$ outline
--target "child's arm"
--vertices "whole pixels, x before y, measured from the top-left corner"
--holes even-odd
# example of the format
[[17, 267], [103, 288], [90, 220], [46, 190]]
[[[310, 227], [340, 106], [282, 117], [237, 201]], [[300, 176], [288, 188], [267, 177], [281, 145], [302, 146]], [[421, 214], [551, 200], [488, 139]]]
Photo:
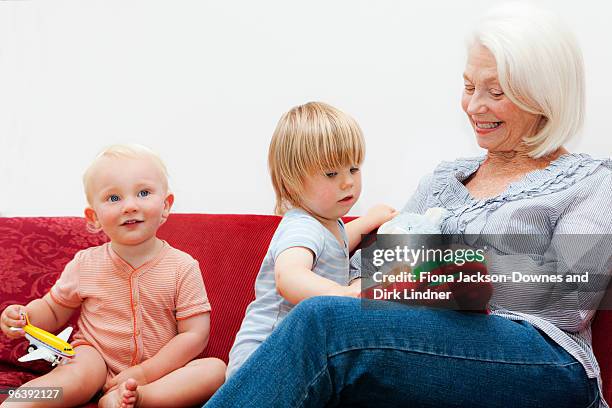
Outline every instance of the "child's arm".
[[293, 247], [285, 250], [276, 258], [275, 265], [275, 274], [276, 288], [283, 297], [292, 304], [296, 304], [305, 299], [316, 296], [345, 296], [358, 297], [360, 292], [361, 287], [349, 286], [343, 286], [333, 281], [318, 275], [312, 272], [313, 262], [313, 254], [310, 250], [303, 247]]
[[123, 371], [105, 384], [104, 389], [105, 392], [117, 386], [131, 378], [133, 378], [141, 385], [152, 382], [185, 365], [203, 351], [207, 344], [210, 330], [210, 313], [206, 312], [178, 321], [178, 330], [179, 334], [174, 337], [151, 358], [137, 365], [131, 367]]
[[43, 298], [36, 299], [32, 301], [25, 306], [21, 305], [10, 305], [4, 310], [0, 319], [0, 325], [3, 331], [7, 336], [13, 338], [24, 336], [24, 331], [16, 331], [10, 330], [10, 327], [16, 327], [20, 328], [25, 326], [26, 322], [21, 316], [22, 312], [27, 314], [31, 324], [50, 332], [53, 333], [67, 322], [75, 309], [66, 307], [55, 302], [48, 292]]
[[383, 204], [379, 204], [369, 209], [365, 215], [347, 223], [346, 226], [346, 231], [349, 242], [349, 251], [353, 251], [357, 245], [361, 242], [361, 235], [367, 234], [369, 233], [394, 217], [399, 213], [396, 210], [389, 206]]

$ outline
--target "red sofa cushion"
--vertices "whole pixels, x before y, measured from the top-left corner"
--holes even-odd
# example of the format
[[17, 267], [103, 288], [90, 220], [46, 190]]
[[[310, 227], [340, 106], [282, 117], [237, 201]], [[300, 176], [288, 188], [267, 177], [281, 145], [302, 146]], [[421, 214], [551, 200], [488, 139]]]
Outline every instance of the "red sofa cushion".
[[[159, 232], [160, 238], [167, 240], [171, 245], [188, 253], [199, 261], [208, 295], [213, 309], [211, 316], [211, 336], [204, 355], [217, 357], [227, 361], [227, 356], [240, 325], [247, 305], [254, 297], [254, 281], [272, 236], [281, 217], [249, 215], [207, 215], [173, 214]], [[13, 303], [24, 304], [45, 294], [59, 276], [64, 266], [79, 250], [106, 242], [104, 234], [92, 234], [87, 232], [83, 218], [67, 217], [42, 218], [0, 218], [0, 275], [4, 283], [0, 287], [1, 298], [0, 310]], [[35, 373], [49, 371], [47, 362], [18, 364], [17, 358], [25, 353], [27, 343], [23, 340], [9, 340], [1, 335], [0, 344], [0, 364], [14, 365]], [[69, 324], [76, 325], [78, 314], [74, 315]], [[4, 383], [0, 374], [0, 384]]]
[[[0, 278], [2, 282], [0, 286], [0, 310], [11, 304], [25, 304], [46, 294], [58, 277], [67, 262], [72, 259], [76, 252], [87, 247], [98, 245], [106, 241], [104, 234], [92, 234], [86, 230], [83, 218], [65, 217], [53, 218], [0, 218]], [[9, 340], [1, 333], [0, 338], [0, 367], [7, 366], [17, 367], [25, 373], [35, 374], [49, 370], [50, 366], [47, 362], [19, 363], [16, 359], [26, 353], [27, 343], [24, 339]], [[0, 384], [13, 386], [21, 384], [17, 381], [31, 378], [13, 375], [6, 376], [4, 372], [0, 372]], [[76, 325], [76, 315], [71, 320], [73, 326]]]
[[[203, 355], [217, 357], [227, 361], [227, 355], [244, 316], [244, 311], [254, 296], [254, 281], [273, 234], [280, 220], [277, 216], [241, 215], [173, 214], [159, 232], [159, 236], [175, 247], [188, 253], [199, 261], [212, 307], [210, 341]], [[104, 234], [92, 234], [86, 231], [84, 219], [75, 217], [0, 218], [0, 310], [13, 303], [24, 304], [46, 293], [58, 277], [64, 266], [78, 250], [106, 242]], [[17, 386], [51, 368], [47, 362], [17, 363], [17, 358], [26, 352], [27, 341], [21, 340], [10, 341], [0, 334], [0, 385]], [[599, 312], [593, 324], [593, 345], [602, 370], [606, 400], [612, 400], [612, 311]], [[76, 314], [69, 323], [76, 327]]]
[[604, 398], [609, 404], [612, 403], [612, 310], [599, 310], [592, 325], [593, 341], [593, 348], [600, 366], [603, 384]]
[[273, 235], [281, 217], [256, 215], [205, 215], [173, 214], [159, 232], [159, 236], [167, 241], [173, 246], [189, 254], [199, 261], [212, 309], [210, 341], [203, 355], [218, 357], [227, 362], [228, 354], [241, 323], [247, 306], [254, 298], [254, 282]]

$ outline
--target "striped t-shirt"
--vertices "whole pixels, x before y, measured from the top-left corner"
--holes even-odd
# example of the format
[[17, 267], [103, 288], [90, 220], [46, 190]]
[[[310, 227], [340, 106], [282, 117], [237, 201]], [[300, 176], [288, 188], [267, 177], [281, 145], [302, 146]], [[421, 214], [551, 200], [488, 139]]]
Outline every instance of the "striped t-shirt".
[[100, 352], [110, 372], [116, 374], [153, 356], [173, 338], [178, 334], [177, 321], [210, 311], [210, 307], [204, 286], [198, 262], [189, 255], [172, 247], [163, 240], [163, 247], [156, 256], [139, 267], [134, 268], [116, 254], [109, 243], [86, 249], [77, 253], [72, 261], [67, 264], [59, 279], [51, 289], [50, 294], [53, 300], [62, 305], [71, 308], [82, 307], [78, 323], [78, 329], [73, 338], [73, 346], [84, 344], [92, 345]]
[[[612, 252], [610, 241], [612, 234], [612, 160], [597, 160], [585, 154], [566, 154], [553, 161], [546, 168], [528, 173], [520, 180], [511, 184], [499, 196], [483, 199], [476, 199], [472, 197], [463, 182], [478, 169], [485, 157], [465, 159], [441, 163], [432, 174], [422, 179], [416, 192], [402, 211], [421, 213], [432, 207], [443, 207], [449, 210], [449, 216], [442, 222], [442, 234], [461, 234], [493, 238], [503, 236], [512, 238], [521, 234], [542, 237], [541, 254], [538, 248], [531, 248], [532, 259], [521, 258], [523, 262], [538, 261], [538, 257], [567, 256], [567, 251], [562, 251], [563, 245], [576, 240], [577, 234], [589, 234], [594, 238], [588, 238], [590, 248], [594, 256], [581, 258], [581, 262], [588, 265], [576, 265], [595, 273], [602, 279], [610, 280]], [[491, 313], [508, 319], [527, 321], [547, 335], [581, 363], [589, 377], [598, 379], [601, 394], [600, 370], [591, 346], [591, 322], [596, 310], [581, 310], [577, 308], [563, 308], [517, 312], [510, 304], [529, 304], [529, 300], [537, 295], [529, 291], [529, 285], [516, 285], [513, 292], [505, 298], [502, 292], [491, 299]], [[576, 303], [594, 306], [602, 293], [585, 292], [577, 294]], [[358, 254], [351, 261], [352, 266], [359, 267]], [[497, 246], [490, 242], [479, 242], [480, 245]], [[601, 408], [608, 407], [602, 396]], [[600, 282], [600, 286], [605, 288], [605, 282]], [[556, 259], [546, 259], [548, 263]]]
[[350, 279], [349, 275], [348, 240], [342, 220], [337, 220], [343, 241], [341, 245], [333, 234], [311, 215], [300, 209], [293, 209], [286, 212], [273, 237], [255, 282], [255, 300], [247, 307], [246, 314], [229, 355], [229, 363], [227, 373], [228, 379], [269, 335], [294, 306], [282, 297], [276, 289], [275, 275], [274, 270], [276, 258], [285, 250], [294, 247], [303, 247], [309, 249], [315, 255], [312, 269], [314, 273], [344, 286], [348, 285]]

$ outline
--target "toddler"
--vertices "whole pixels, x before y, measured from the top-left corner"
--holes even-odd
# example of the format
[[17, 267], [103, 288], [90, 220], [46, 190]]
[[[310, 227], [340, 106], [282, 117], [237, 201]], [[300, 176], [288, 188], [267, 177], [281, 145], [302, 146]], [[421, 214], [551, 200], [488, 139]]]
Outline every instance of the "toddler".
[[[101, 390], [105, 393], [98, 403], [101, 407], [164, 406], [182, 406], [200, 403], [211, 396], [224, 381], [225, 365], [221, 360], [210, 358], [193, 360], [205, 347], [208, 339], [210, 322], [210, 307], [197, 261], [156, 237], [157, 230], [168, 218], [175, 197], [168, 190], [166, 169], [159, 157], [145, 147], [135, 145], [117, 146], [104, 150], [88, 168], [83, 178], [88, 204], [84, 215], [90, 228], [103, 231], [110, 239], [109, 243], [78, 252], [73, 260], [67, 264], [59, 279], [45, 296], [26, 305], [10, 305], [1, 313], [0, 322], [2, 331], [9, 337], [23, 336], [23, 331], [12, 331], [11, 327], [23, 327], [25, 312], [32, 324], [53, 333], [65, 324], [76, 309], [81, 308], [77, 331], [73, 339], [74, 358], [24, 385], [30, 387], [63, 387], [63, 399], [46, 402], [46, 406], [73, 406], [85, 403]], [[14, 406], [25, 407], [24, 401]]]
[[231, 376], [247, 359], [297, 303], [309, 297], [327, 295], [359, 297], [361, 289], [358, 277], [349, 274], [349, 253], [360, 241], [361, 235], [368, 233], [393, 217], [397, 212], [384, 204], [374, 207], [364, 216], [345, 225], [341, 219], [357, 201], [361, 192], [361, 179], [360, 166], [364, 158], [365, 151], [362, 133], [356, 122], [346, 114], [324, 103], [312, 102], [292, 109], [280, 119], [270, 144], [268, 162], [276, 198], [275, 212], [283, 217], [272, 239], [255, 283], [255, 300], [248, 306], [245, 317], [231, 350], [227, 377]]

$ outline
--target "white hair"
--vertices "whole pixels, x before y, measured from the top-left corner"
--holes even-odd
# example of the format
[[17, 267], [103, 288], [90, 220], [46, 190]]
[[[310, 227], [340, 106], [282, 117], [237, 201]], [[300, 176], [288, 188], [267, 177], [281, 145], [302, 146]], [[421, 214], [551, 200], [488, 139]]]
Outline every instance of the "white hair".
[[468, 49], [478, 43], [487, 48], [495, 58], [500, 86], [509, 99], [520, 108], [528, 112], [542, 115], [543, 119], [535, 135], [522, 139], [530, 147], [530, 156], [536, 158], [544, 156], [555, 151], [580, 131], [584, 120], [585, 102], [585, 85], [582, 55], [576, 39], [570, 29], [553, 13], [524, 3], [508, 3], [493, 9], [483, 17], [468, 40]]

